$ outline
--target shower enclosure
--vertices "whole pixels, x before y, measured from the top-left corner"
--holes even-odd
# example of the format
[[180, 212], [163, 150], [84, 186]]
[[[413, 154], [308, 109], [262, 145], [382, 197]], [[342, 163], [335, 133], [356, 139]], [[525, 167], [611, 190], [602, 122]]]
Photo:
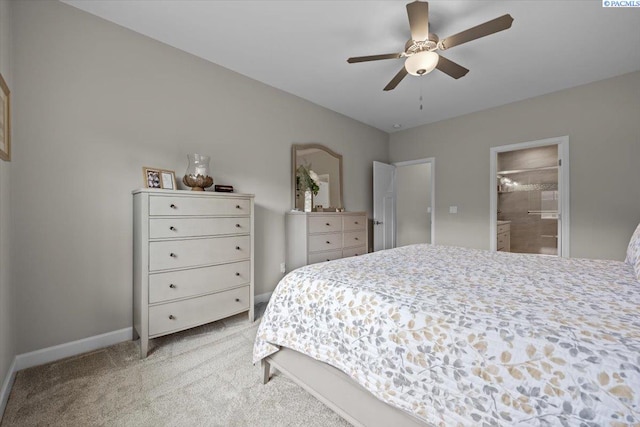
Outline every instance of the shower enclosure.
[[[552, 255], [558, 255], [559, 211], [559, 193], [558, 188], [559, 158], [557, 145], [544, 146], [498, 153], [497, 162], [497, 191], [498, 249], [513, 252]], [[504, 246], [505, 237], [510, 242]]]

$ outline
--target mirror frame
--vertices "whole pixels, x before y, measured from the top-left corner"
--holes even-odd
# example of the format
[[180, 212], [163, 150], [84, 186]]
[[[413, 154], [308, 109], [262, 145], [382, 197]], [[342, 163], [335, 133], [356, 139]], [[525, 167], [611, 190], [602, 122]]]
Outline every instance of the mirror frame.
[[344, 210], [343, 195], [343, 159], [342, 155], [335, 152], [327, 147], [320, 144], [312, 143], [307, 144], [292, 144], [292, 157], [291, 162], [292, 166], [291, 179], [291, 203], [292, 209], [296, 209], [296, 185], [297, 163], [297, 150], [316, 148], [325, 152], [339, 161], [339, 177], [340, 181], [339, 185], [340, 195], [339, 206], [335, 206]]

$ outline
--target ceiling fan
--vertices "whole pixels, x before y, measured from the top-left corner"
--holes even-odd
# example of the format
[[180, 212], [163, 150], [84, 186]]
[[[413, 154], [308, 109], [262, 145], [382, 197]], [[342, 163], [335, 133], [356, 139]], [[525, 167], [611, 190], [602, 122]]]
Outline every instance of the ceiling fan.
[[393, 90], [408, 73], [417, 76], [425, 75], [436, 68], [455, 79], [462, 77], [467, 74], [469, 70], [435, 52], [437, 50], [442, 51], [461, 44], [511, 28], [513, 19], [509, 13], [441, 40], [435, 34], [429, 33], [428, 2], [416, 1], [406, 4], [410, 28], [411, 38], [405, 45], [405, 50], [400, 53], [374, 55], [348, 58], [347, 63], [355, 63], [389, 59], [406, 58], [404, 66], [386, 86], [383, 91]]

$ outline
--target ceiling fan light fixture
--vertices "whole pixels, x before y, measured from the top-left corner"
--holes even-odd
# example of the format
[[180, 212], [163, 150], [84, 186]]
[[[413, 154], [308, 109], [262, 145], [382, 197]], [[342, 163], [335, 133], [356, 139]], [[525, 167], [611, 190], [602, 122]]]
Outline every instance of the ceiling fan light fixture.
[[434, 70], [438, 63], [439, 57], [437, 53], [430, 51], [422, 51], [408, 57], [405, 62], [406, 71], [410, 74], [415, 76], [419, 76], [427, 74]]

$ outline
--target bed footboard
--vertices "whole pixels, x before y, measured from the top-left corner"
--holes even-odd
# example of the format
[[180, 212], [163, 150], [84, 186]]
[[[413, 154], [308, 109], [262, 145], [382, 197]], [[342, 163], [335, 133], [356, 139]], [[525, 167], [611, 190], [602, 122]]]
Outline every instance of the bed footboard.
[[339, 370], [288, 348], [282, 347], [279, 351], [262, 360], [263, 374], [263, 384], [269, 382], [271, 365], [281, 373], [300, 386], [354, 426], [385, 427], [392, 425], [396, 427], [424, 427], [426, 424], [409, 414], [401, 410], [390, 406], [378, 399]]

